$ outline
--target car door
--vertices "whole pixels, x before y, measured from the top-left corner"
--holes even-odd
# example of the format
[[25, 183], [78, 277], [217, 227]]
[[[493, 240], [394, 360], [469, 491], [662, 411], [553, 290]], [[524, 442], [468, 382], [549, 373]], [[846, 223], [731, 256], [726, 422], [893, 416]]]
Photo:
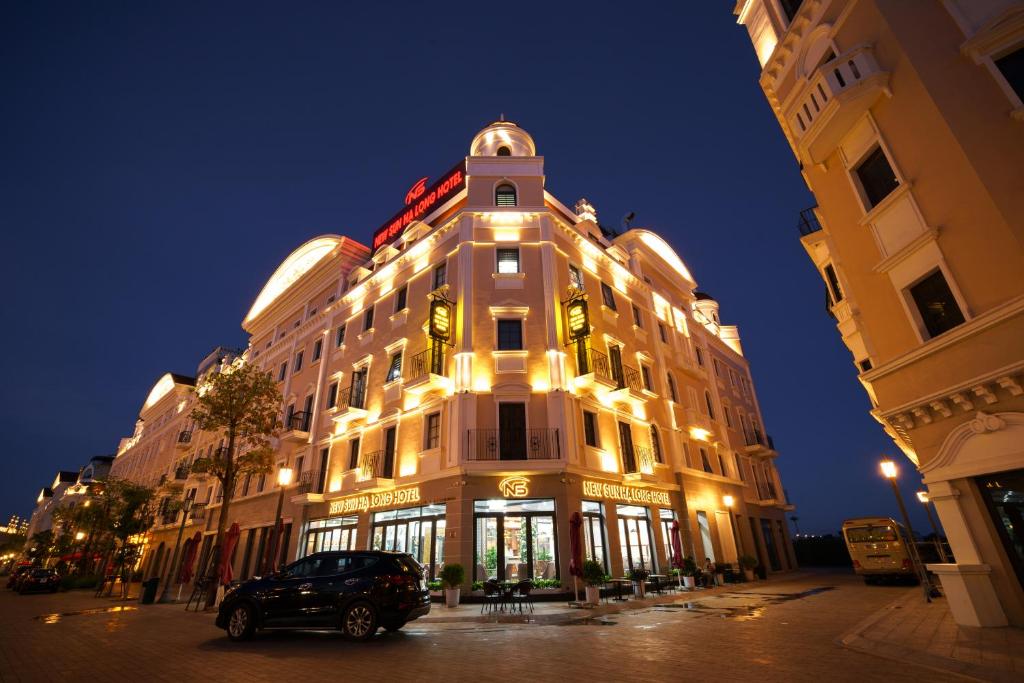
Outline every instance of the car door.
[[340, 598], [346, 587], [345, 580], [351, 557], [343, 554], [331, 554], [323, 558], [317, 570], [317, 575], [311, 579], [312, 586], [303, 596], [304, 604], [303, 621], [309, 625], [334, 624], [338, 618]]
[[300, 622], [308, 610], [308, 595], [313, 587], [313, 581], [320, 569], [321, 557], [309, 557], [289, 565], [280, 573], [269, 579], [263, 603], [263, 621], [266, 626], [275, 626], [294, 625]]

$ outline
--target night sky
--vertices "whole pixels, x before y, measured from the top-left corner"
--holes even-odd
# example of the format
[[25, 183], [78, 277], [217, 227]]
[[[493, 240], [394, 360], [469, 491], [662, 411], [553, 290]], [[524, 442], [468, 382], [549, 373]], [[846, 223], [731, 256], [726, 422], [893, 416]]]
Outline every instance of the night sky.
[[[5, 468], [0, 479], [0, 515], [30, 513], [36, 493], [61, 469], [78, 470], [92, 455], [115, 452], [120, 437], [131, 433], [139, 408], [155, 380], [167, 370], [189, 375], [212, 346], [246, 344], [240, 321], [270, 274], [295, 247], [316, 234], [341, 233], [368, 243], [371, 231], [401, 207], [408, 186], [423, 175], [439, 175], [465, 155], [473, 134], [503, 113], [531, 133], [546, 160], [547, 188], [568, 206], [584, 195], [597, 207], [600, 223], [619, 228], [626, 212], [671, 241], [703, 288], [720, 300], [723, 322], [738, 324], [786, 487], [804, 533], [836, 530], [846, 516], [896, 514], [892, 492], [876, 472], [880, 456], [899, 453], [871, 417], [850, 356], [823, 307], [823, 285], [797, 239], [798, 211], [815, 203], [757, 82], [759, 67], [744, 28], [735, 23], [731, 0], [691, 3], [413, 3], [247, 2], [6, 3], [0, 23], [2, 154], [0, 185], [5, 330], [0, 343]], [[899, 456], [908, 497], [919, 484], [910, 464]], [[926, 531], [922, 507], [913, 502], [915, 527]]]

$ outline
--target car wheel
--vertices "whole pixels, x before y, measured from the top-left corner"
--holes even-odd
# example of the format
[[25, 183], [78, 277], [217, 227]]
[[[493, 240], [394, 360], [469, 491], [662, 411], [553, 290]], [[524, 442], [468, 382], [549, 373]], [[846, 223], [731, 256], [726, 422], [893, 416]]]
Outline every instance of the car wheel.
[[255, 615], [253, 609], [249, 606], [245, 604], [237, 604], [230, 611], [226, 628], [227, 634], [230, 639], [236, 641], [242, 641], [250, 639], [255, 631]]
[[344, 637], [350, 640], [366, 640], [373, 636], [378, 627], [376, 610], [367, 602], [357, 602], [346, 609], [342, 615], [341, 624], [341, 630]]

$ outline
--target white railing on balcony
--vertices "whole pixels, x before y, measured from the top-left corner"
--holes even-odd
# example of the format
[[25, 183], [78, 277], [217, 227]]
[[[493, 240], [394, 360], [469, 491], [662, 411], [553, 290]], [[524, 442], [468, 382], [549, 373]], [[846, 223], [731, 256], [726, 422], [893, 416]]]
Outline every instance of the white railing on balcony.
[[807, 84], [789, 105], [788, 116], [792, 129], [798, 137], [802, 137], [825, 112], [830, 102], [844, 91], [853, 87], [880, 71], [870, 46], [863, 45], [835, 58], [819, 67], [810, 78]]

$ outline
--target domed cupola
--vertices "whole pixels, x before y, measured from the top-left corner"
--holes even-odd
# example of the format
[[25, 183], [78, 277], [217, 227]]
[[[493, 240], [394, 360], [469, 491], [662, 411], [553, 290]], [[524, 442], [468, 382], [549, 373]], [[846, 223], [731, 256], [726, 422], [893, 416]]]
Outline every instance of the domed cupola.
[[503, 115], [500, 120], [492, 123], [478, 133], [471, 142], [470, 156], [475, 157], [500, 156], [523, 157], [532, 157], [536, 155], [536, 149], [533, 139], [526, 131], [509, 121], [505, 121]]

